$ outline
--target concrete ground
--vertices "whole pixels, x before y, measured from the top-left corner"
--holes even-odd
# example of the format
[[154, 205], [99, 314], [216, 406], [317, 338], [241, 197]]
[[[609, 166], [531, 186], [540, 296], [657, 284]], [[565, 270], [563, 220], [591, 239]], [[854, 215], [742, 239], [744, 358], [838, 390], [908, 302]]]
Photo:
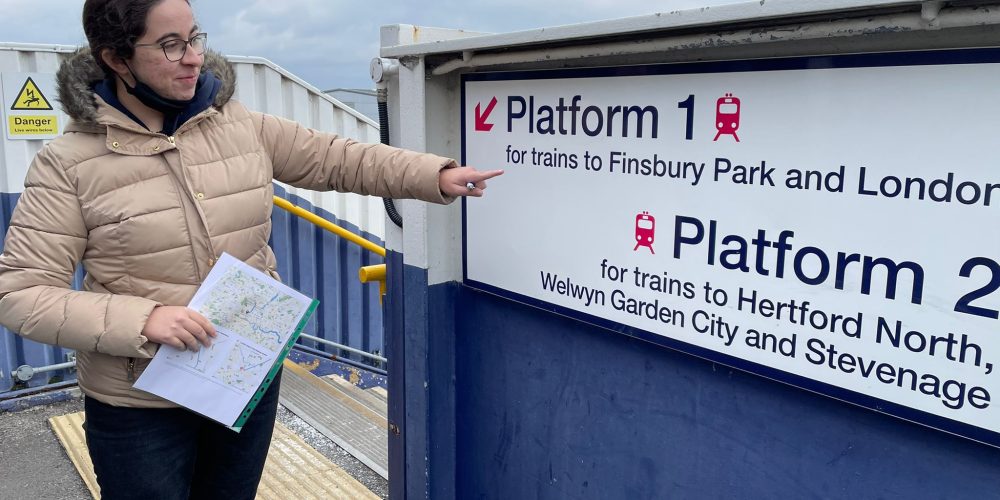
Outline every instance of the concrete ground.
[[[90, 494], [48, 423], [50, 417], [78, 412], [83, 410], [82, 398], [74, 391], [68, 400], [36, 406], [13, 412], [0, 412], [0, 500], [51, 500], [90, 499]], [[338, 466], [342, 468], [377, 495], [387, 499], [388, 491], [387, 482], [338, 446], [283, 407], [279, 407], [278, 420]]]
[[0, 499], [7, 500], [34, 499], [39, 500], [89, 499], [91, 495], [47, 422], [50, 417], [83, 411], [82, 399], [77, 397], [72, 400], [33, 407], [20, 411], [0, 414], [0, 483], [4, 484], [0, 490]]

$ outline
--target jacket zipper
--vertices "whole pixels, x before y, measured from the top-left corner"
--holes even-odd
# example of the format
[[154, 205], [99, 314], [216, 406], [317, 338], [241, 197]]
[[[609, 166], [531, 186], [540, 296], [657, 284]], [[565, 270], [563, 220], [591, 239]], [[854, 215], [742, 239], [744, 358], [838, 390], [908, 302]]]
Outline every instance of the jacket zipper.
[[[209, 258], [208, 265], [210, 268], [216, 263], [214, 245], [208, 232], [208, 226], [207, 217], [198, 202], [194, 200], [194, 207], [205, 228], [208, 239], [207, 243], [212, 257]], [[191, 190], [186, 178], [183, 163], [179, 160], [181, 173], [181, 177], [180, 181], [186, 193], [191, 194]], [[176, 149], [176, 136], [168, 136], [167, 139]], [[196, 265], [200, 270], [201, 266], [196, 255], [194, 255]], [[194, 252], [193, 246], [191, 251]]]
[[127, 373], [129, 382], [135, 382], [135, 364], [136, 358], [129, 357], [127, 361]]
[[[187, 193], [189, 200], [192, 193], [190, 187], [187, 182], [183, 162], [178, 155], [178, 161], [180, 178], [174, 177], [180, 186], [179, 193]], [[199, 273], [200, 278], [202, 265], [192, 244], [190, 246], [193, 261]], [[196, 212], [203, 225], [207, 228], [208, 227], [206, 219], [201, 212], [196, 200], [192, 200]], [[181, 152], [176, 144], [176, 136], [167, 136], [168, 142], [176, 148], [179, 154]], [[214, 255], [214, 249], [212, 246], [211, 239], [209, 236], [208, 243], [210, 252]], [[214, 257], [209, 265], [210, 268], [214, 263]], [[184, 202], [181, 201], [182, 207]]]

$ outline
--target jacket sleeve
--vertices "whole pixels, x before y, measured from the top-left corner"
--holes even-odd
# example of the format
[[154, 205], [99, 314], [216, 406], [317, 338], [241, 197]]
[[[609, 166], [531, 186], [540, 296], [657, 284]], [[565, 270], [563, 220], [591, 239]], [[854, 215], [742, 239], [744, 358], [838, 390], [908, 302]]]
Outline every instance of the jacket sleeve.
[[0, 324], [30, 340], [85, 351], [95, 351], [118, 356], [149, 357], [155, 352], [141, 333], [149, 314], [158, 303], [138, 297], [78, 291], [71, 290], [73, 274], [86, 249], [88, 233], [75, 187], [70, 175], [53, 157], [49, 149], [45, 147], [36, 157], [27, 174], [24, 191], [15, 207], [0, 258]]
[[440, 170], [457, 166], [455, 160], [431, 154], [414, 152], [379, 144], [367, 144], [306, 128], [295, 122], [270, 115], [252, 112], [265, 149], [271, 156], [275, 179], [300, 188], [323, 191], [330, 190], [393, 198], [410, 198], [442, 204], [450, 203], [454, 198], [444, 195], [439, 189], [438, 178]]

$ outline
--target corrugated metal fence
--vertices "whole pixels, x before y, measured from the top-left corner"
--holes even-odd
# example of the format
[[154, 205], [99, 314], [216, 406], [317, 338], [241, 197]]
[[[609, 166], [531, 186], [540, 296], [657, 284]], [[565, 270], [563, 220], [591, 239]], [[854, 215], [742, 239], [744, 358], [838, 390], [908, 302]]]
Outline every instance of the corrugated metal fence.
[[[382, 259], [275, 207], [271, 242], [279, 262], [278, 270], [285, 282], [320, 301], [320, 308], [306, 329], [307, 333], [369, 352], [384, 353], [381, 312], [377, 287], [359, 283], [357, 273], [359, 266], [381, 263]], [[237, 76], [236, 98], [252, 109], [288, 118], [314, 129], [352, 137], [362, 142], [378, 141], [378, 124], [265, 59], [249, 57], [231, 57]], [[276, 194], [380, 245], [384, 234], [384, 211], [379, 199], [350, 194], [310, 192], [275, 183]], [[5, 234], [14, 207], [23, 188], [24, 177], [31, 160], [44, 144], [41, 140], [8, 140], [3, 133], [0, 148], [0, 229]], [[45, 366], [63, 362], [72, 351], [28, 341], [0, 327], [0, 392], [9, 391], [15, 384], [10, 373], [20, 365]], [[0, 75], [16, 73], [56, 73], [59, 63], [77, 48], [68, 46], [0, 43]], [[76, 377], [71, 370], [36, 375], [27, 385], [31, 387]], [[64, 127], [67, 117], [60, 113], [60, 125]], [[80, 287], [79, 272], [74, 286]]]

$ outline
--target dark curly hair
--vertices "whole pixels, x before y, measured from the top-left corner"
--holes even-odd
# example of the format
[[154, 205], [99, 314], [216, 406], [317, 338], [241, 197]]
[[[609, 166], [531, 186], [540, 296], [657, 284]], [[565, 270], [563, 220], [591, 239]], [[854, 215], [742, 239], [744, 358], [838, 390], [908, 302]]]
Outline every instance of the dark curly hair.
[[131, 58], [134, 54], [134, 44], [146, 31], [146, 19], [150, 10], [164, 0], [86, 0], [83, 8], [82, 23], [94, 59], [108, 77], [112, 77], [116, 74], [104, 61], [101, 56], [102, 50], [109, 49], [113, 55], [125, 59]]

